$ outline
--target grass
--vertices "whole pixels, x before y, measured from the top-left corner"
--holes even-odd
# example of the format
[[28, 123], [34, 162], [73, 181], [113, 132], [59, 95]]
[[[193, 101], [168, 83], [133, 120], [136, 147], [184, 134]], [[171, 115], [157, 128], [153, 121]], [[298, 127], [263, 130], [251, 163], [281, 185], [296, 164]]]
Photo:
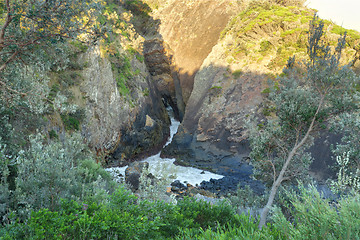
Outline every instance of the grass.
[[237, 79], [243, 74], [243, 71], [240, 69], [238, 69], [233, 72], [232, 73], [233, 77]]

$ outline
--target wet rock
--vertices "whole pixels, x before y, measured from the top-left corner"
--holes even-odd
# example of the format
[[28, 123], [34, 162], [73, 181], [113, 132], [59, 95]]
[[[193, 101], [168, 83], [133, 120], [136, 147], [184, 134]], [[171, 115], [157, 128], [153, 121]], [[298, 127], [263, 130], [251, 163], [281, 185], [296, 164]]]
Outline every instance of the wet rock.
[[227, 176], [221, 179], [210, 179], [210, 181], [205, 181], [201, 182], [200, 187], [200, 188], [213, 193], [217, 195], [218, 196], [224, 196], [230, 193], [236, 192], [238, 186], [242, 186], [249, 185], [252, 190], [257, 194], [263, 194], [265, 189], [264, 185], [259, 181], [253, 180], [249, 178], [244, 178], [231, 176]]
[[211, 205], [220, 203], [220, 202], [224, 200], [222, 199], [212, 197], [208, 197], [200, 194], [196, 194], [195, 196], [194, 194], [194, 198], [198, 201], [202, 201], [210, 203]]
[[124, 127], [121, 131], [121, 137], [118, 145], [112, 156], [112, 161], [115, 166], [127, 165], [129, 159], [140, 159], [144, 157], [149, 156], [161, 150], [162, 147], [166, 141], [170, 133], [170, 129], [168, 127], [170, 124], [170, 120], [165, 109], [165, 108], [147, 105], [147, 109], [141, 112], [139, 112], [131, 127]]
[[175, 186], [181, 189], [185, 189], [188, 187], [183, 184], [178, 180], [177, 180], [173, 182], [172, 181], [171, 186]]
[[125, 171], [125, 183], [127, 183], [130, 187], [133, 192], [134, 192], [139, 189], [141, 173], [142, 175], [143, 171], [148, 169], [149, 165], [149, 163], [147, 162], [134, 162], [130, 164], [129, 165]]

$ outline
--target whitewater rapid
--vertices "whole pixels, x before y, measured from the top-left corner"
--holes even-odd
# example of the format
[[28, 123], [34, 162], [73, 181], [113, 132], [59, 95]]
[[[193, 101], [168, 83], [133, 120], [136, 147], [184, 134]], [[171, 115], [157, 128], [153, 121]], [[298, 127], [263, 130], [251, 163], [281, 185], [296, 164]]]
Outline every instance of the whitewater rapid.
[[[173, 181], [178, 180], [184, 184], [188, 183], [194, 186], [199, 185], [203, 181], [209, 181], [211, 178], [216, 179], [220, 179], [224, 177], [224, 176], [201, 170], [196, 168], [179, 166], [174, 164], [175, 160], [174, 158], [160, 158], [160, 151], [158, 153], [143, 160], [141, 162], [149, 162], [149, 172], [153, 174], [157, 178], [167, 177], [173, 179]], [[122, 167], [115, 167], [105, 169], [114, 177], [116, 181], [120, 182], [124, 180], [126, 166]], [[167, 142], [164, 147], [170, 143], [171, 143], [173, 136], [175, 135], [180, 124], [181, 123], [172, 117], [171, 116], [170, 136]]]

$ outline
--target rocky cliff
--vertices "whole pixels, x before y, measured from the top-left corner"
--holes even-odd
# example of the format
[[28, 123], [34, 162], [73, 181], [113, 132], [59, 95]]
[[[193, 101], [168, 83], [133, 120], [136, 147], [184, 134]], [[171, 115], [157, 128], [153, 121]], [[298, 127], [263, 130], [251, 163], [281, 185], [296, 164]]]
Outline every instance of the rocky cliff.
[[[171, 0], [167, 1], [163, 1], [159, 7], [154, 13], [153, 17], [160, 22], [157, 32], [159, 37], [168, 44], [169, 48], [173, 51], [174, 61], [179, 75], [182, 94], [185, 103], [187, 103], [193, 88], [195, 74], [200, 68], [204, 60], [209, 54], [213, 46], [217, 43], [221, 32], [227, 24], [231, 16], [235, 14], [237, 9], [235, 1], [224, 0], [216, 1], [211, 0], [195, 1], [184, 1]], [[150, 0], [144, 2], [154, 2]]]
[[[79, 58], [88, 65], [82, 72], [84, 80], [81, 86], [87, 110], [82, 132], [88, 140], [91, 147], [102, 152], [111, 152], [117, 164], [124, 164], [126, 160], [160, 148], [161, 144], [168, 135], [168, 120], [163, 103], [170, 105], [182, 123], [172, 143], [163, 151], [163, 155], [175, 157], [179, 163], [210, 169], [223, 174], [238, 174], [245, 169], [244, 175], [249, 175], [251, 171], [246, 165], [246, 159], [250, 150], [246, 138], [245, 121], [254, 114], [264, 119], [273, 113], [266, 101], [268, 81], [276, 81], [276, 76], [280, 74], [288, 58], [294, 55], [299, 59], [306, 57], [306, 47], [308, 23], [315, 12], [296, 3], [289, 4], [261, 1], [237, 1], [231, 0], [211, 1], [148, 0], [144, 1], [120, 1], [121, 7], [117, 6], [115, 15], [113, 6], [104, 17], [115, 25], [113, 36], [109, 36], [98, 46], [90, 49]], [[359, 42], [360, 36], [357, 32], [351, 30], [348, 34], [348, 46], [344, 54], [344, 62], [358, 58], [356, 47]], [[327, 40], [334, 46], [339, 35], [344, 32], [342, 28], [326, 20]]]
[[130, 87], [128, 94], [120, 95], [116, 81], [116, 76], [111, 67], [111, 62], [105, 57], [101, 57], [99, 45], [91, 49], [83, 56], [83, 60], [87, 62], [89, 66], [83, 71], [84, 81], [80, 88], [86, 99], [86, 116], [82, 130], [91, 148], [95, 149], [99, 152], [108, 153], [113, 153], [114, 162], [111, 164], [121, 165], [125, 163], [127, 159], [133, 158], [140, 154], [153, 151], [160, 148], [169, 134], [169, 120], [166, 111], [156, 88], [149, 79], [150, 75], [146, 68], [145, 64], [138, 61], [135, 57], [130, 61], [131, 68], [135, 73], [136, 69], [139, 73], [131, 78], [131, 85], [137, 87]]
[[[157, 85], [147, 67], [142, 52], [145, 39], [136, 31], [131, 22], [132, 14], [120, 5], [105, 5], [104, 19], [99, 19], [108, 30], [103, 35], [93, 46], [88, 47], [79, 42], [70, 43], [71, 50], [71, 61], [66, 69], [54, 73], [51, 89], [53, 95], [66, 94], [68, 98], [64, 104], [77, 106], [77, 112], [64, 111], [61, 116], [56, 116], [56, 112], [50, 117], [55, 125], [60, 125], [64, 129], [71, 131], [80, 130], [90, 148], [96, 152], [102, 158], [107, 156], [106, 165], [125, 165], [128, 161], [148, 155], [160, 150], [170, 134], [169, 126], [170, 121]], [[56, 130], [60, 128], [51, 127]]]
[[[295, 55], [297, 59], [305, 58], [306, 54], [306, 47], [308, 23], [312, 19], [314, 11], [298, 5], [286, 5], [263, 2], [256, 3], [247, 5], [237, 6], [242, 10], [228, 20], [220, 35], [216, 34], [216, 43], [210, 50], [202, 62], [195, 57], [194, 62], [201, 62], [201, 66], [195, 73], [193, 88], [187, 102], [184, 119], [174, 140], [163, 152], [163, 156], [174, 156], [178, 158], [178, 163], [213, 169], [219, 172], [241, 171], [240, 166], [245, 162], [250, 150], [246, 138], [245, 123], [249, 116], [256, 115], [261, 118], [265, 118], [272, 113], [265, 101], [268, 81], [276, 81], [276, 77], [281, 71], [289, 57]], [[355, 46], [359, 43], [360, 35], [356, 32], [351, 32], [348, 36], [349, 45], [343, 56], [343, 61], [348, 62], [355, 58], [356, 51]], [[326, 40], [334, 46], [339, 35], [345, 30], [325, 20], [327, 31]], [[315, 157], [321, 155], [320, 152], [329, 152], [330, 143], [339, 139], [335, 136], [325, 141], [316, 141]], [[219, 27], [213, 21], [204, 21], [201, 29], [210, 29]], [[176, 29], [177, 25], [165, 26], [159, 29]], [[164, 40], [171, 30], [162, 30]], [[194, 3], [189, 8], [201, 6]], [[329, 165], [326, 163], [316, 163], [322, 166]], [[173, 46], [179, 48], [181, 41]], [[195, 44], [186, 43], [190, 48]], [[192, 54], [186, 54], [187, 58], [191, 58]], [[180, 61], [184, 59], [180, 57], [176, 59]], [[324, 161], [319, 157], [316, 161]], [[226, 12], [224, 5], [222, 13]], [[201, 37], [206, 39], [206, 33]], [[186, 30], [185, 26], [178, 27]], [[191, 37], [186, 40], [191, 42]], [[186, 65], [189, 60], [184, 60]]]

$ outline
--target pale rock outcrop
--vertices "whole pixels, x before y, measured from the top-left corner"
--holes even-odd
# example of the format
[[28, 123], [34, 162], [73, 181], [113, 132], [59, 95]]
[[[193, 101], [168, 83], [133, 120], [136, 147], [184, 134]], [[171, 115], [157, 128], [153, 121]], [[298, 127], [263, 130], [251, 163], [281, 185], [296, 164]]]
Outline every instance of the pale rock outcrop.
[[116, 77], [113, 73], [111, 64], [107, 58], [101, 55], [99, 46], [95, 46], [81, 57], [80, 61], [87, 62], [88, 67], [82, 71], [83, 80], [80, 88], [86, 100], [86, 117], [82, 128], [82, 132], [91, 148], [96, 150], [99, 153], [112, 154], [113, 158], [109, 162], [114, 165], [122, 165], [126, 163], [128, 159], [136, 157], [141, 154], [160, 148], [169, 135], [169, 119], [163, 104], [156, 88], [150, 79], [146, 66], [134, 57], [131, 61], [131, 67], [140, 73], [133, 77], [129, 96], [120, 96], [116, 81]]

